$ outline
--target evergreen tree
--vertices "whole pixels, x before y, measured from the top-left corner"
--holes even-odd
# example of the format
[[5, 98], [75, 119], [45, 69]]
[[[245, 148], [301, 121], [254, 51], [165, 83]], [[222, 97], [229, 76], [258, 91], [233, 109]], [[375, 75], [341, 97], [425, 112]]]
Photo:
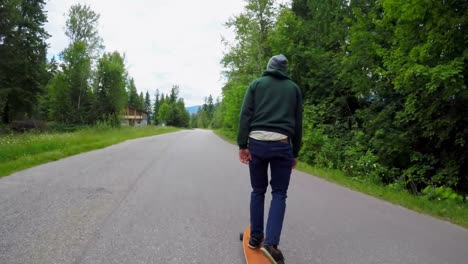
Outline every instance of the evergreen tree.
[[144, 108], [145, 110], [148, 114], [148, 119], [147, 121], [149, 125], [151, 122], [150, 115], [151, 117], [152, 112], [151, 105], [151, 101], [150, 96], [148, 91], [147, 90], [145, 97], [144, 104]]
[[208, 116], [208, 118], [211, 124], [211, 120], [212, 120], [215, 108], [212, 95], [210, 94], [208, 98], [206, 103], [207, 105], [207, 109], [206, 109]]
[[2, 123], [9, 123], [15, 119], [29, 118], [33, 116], [38, 97], [44, 90], [44, 87], [48, 79], [46, 68], [46, 51], [47, 45], [45, 41], [49, 36], [45, 30], [44, 25], [47, 21], [46, 15], [44, 9], [45, 1], [41, 0], [11, 0], [0, 3], [0, 114]]
[[169, 102], [172, 103], [176, 103], [179, 95], [180, 89], [178, 85], [173, 85], [170, 92], [169, 98]]
[[143, 92], [140, 92], [140, 94], [138, 98], [138, 104], [137, 108], [140, 109], [144, 110], [145, 108], [144, 103], [145, 105]]
[[155, 99], [153, 111], [153, 123], [156, 125], [160, 124], [159, 123], [158, 114], [161, 102], [160, 98], [159, 89], [157, 89], [155, 95]]
[[127, 87], [128, 99], [128, 105], [133, 107], [138, 108], [139, 106], [139, 98], [137, 90], [133, 78], [130, 78], [128, 81]]
[[190, 118], [190, 114], [188, 112], [185, 108], [185, 104], [183, 98], [179, 98], [176, 104], [176, 115], [174, 123], [175, 126], [180, 127], [189, 127]]

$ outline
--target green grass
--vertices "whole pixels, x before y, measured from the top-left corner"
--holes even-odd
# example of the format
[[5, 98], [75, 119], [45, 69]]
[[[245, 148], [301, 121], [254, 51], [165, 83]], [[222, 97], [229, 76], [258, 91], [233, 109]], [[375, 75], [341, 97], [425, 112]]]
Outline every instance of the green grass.
[[115, 128], [101, 127], [87, 128], [73, 132], [65, 133], [61, 132], [33, 133], [0, 135], [0, 177], [41, 164], [60, 159], [69, 156], [101, 148], [127, 140], [177, 131], [178, 129], [170, 127], [160, 127], [149, 126], [145, 127], [127, 127]]
[[[308, 165], [300, 161], [296, 169], [321, 178], [328, 181], [375, 197], [407, 208], [415, 211], [433, 216], [459, 225], [468, 229], [468, 203], [459, 203], [449, 200], [430, 200], [424, 196], [411, 194], [405, 190], [396, 189], [359, 178], [346, 176], [343, 172], [335, 170], [316, 168]], [[235, 145], [235, 135], [232, 131], [218, 130], [213, 131], [222, 138]]]

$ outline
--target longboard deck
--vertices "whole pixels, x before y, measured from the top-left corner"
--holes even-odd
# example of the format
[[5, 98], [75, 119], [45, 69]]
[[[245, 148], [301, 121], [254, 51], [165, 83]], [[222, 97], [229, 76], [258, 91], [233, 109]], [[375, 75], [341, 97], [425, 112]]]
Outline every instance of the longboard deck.
[[250, 226], [245, 229], [245, 230], [243, 234], [243, 239], [242, 239], [244, 255], [245, 255], [245, 259], [247, 264], [271, 264], [271, 263], [267, 257], [259, 250], [261, 249], [250, 249], [248, 246], [248, 242], [250, 235]]

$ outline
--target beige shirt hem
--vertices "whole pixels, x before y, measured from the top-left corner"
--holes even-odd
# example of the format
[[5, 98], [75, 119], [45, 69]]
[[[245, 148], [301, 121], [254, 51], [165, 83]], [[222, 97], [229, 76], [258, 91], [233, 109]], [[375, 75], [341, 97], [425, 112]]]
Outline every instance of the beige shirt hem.
[[251, 131], [249, 137], [250, 137], [257, 140], [264, 141], [276, 141], [285, 139], [289, 138], [287, 136], [280, 133], [273, 132], [267, 131]]

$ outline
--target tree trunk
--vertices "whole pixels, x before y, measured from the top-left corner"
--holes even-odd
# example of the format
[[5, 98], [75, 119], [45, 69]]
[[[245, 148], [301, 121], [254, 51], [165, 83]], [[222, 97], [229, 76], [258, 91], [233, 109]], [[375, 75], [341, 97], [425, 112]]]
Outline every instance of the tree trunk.
[[10, 122], [10, 117], [9, 119], [10, 114], [9, 112], [10, 106], [9, 108], [8, 96], [7, 99], [5, 106], [3, 110], [3, 113], [2, 120], [4, 124], [9, 124]]

